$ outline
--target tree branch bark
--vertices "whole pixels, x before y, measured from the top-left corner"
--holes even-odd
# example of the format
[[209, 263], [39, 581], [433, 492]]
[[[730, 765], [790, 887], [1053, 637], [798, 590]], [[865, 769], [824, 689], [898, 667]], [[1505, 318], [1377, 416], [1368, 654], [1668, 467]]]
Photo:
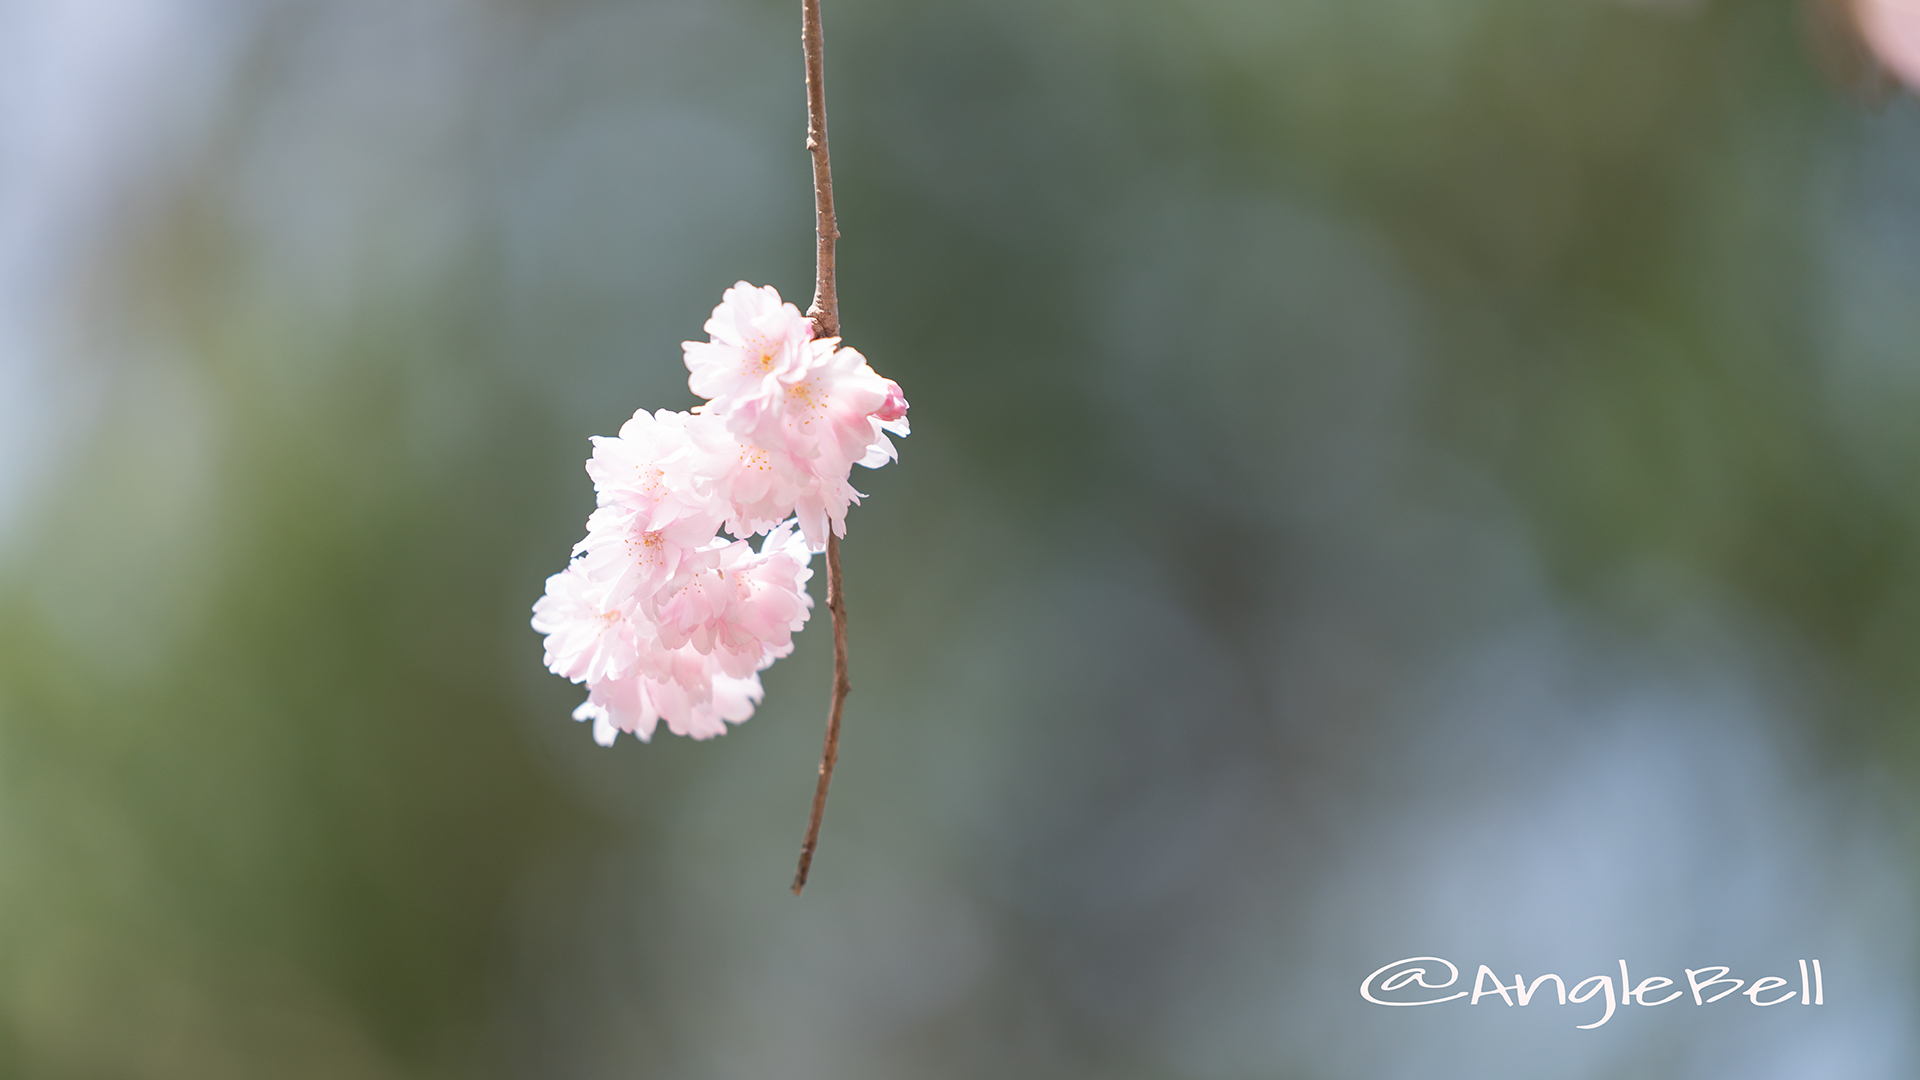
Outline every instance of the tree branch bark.
[[[839, 235], [834, 212], [824, 97], [823, 46], [819, 0], [803, 0], [803, 34], [808, 110], [807, 147], [812, 155], [816, 216], [817, 255], [815, 293], [807, 313], [814, 325], [816, 338], [839, 336], [838, 308], [835, 281], [835, 245]], [[826, 551], [826, 604], [833, 627], [834, 675], [824, 746], [809, 821], [791, 890], [799, 897], [807, 882], [836, 761], [842, 713], [850, 687], [847, 671], [846, 617], [842, 585], [838, 537], [829, 530]]]
[[793, 894], [799, 896], [807, 882], [836, 761], [842, 712], [846, 698], [851, 688], [847, 672], [846, 620], [841, 581], [838, 538], [830, 535], [827, 547], [827, 607], [833, 623], [834, 677], [825, 740], [809, 822], [792, 887]]
[[828, 144], [823, 75], [823, 44], [819, 0], [803, 0], [803, 44], [808, 107], [808, 133], [806, 145], [812, 156], [816, 217], [817, 256], [815, 293], [807, 314], [814, 322], [817, 337], [839, 336], [838, 306], [835, 279], [835, 245], [839, 236], [834, 209]]

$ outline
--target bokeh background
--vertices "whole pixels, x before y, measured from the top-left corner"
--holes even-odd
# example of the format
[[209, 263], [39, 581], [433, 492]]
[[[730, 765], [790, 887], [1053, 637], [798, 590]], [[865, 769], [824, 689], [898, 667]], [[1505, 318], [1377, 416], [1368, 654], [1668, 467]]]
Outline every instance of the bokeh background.
[[[828, 81], [846, 333], [915, 403], [900, 462], [864, 480], [846, 545], [854, 693], [813, 885], [799, 901], [786, 892], [814, 778], [831, 658], [823, 616], [770, 676], [760, 713], [719, 741], [594, 746], [526, 620], [592, 507], [586, 444], [639, 408], [690, 407], [679, 348], [735, 279], [773, 284], [804, 306], [813, 268], [797, 3], [750, 0], [10, 0], [0, 5], [0, 1076], [28, 1078], [1266, 1078], [1911, 1077], [1920, 1072], [1920, 105], [1872, 61], [1838, 3], [1619, 0], [827, 0]], [[1627, 1009], [1593, 1032], [1587, 1008], [1370, 1007], [1356, 987], [1380, 963], [1419, 954], [1572, 977], [1726, 964], [1748, 979], [1823, 960], [1826, 1006]]]

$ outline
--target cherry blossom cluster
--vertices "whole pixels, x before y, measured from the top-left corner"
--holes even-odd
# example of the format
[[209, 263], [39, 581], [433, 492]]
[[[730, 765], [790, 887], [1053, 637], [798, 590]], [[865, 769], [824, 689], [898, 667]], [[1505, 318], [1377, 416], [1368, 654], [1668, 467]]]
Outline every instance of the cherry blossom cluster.
[[[758, 673], [793, 650], [792, 634], [804, 625], [814, 604], [806, 589], [812, 555], [826, 546], [828, 531], [843, 537], [846, 511], [862, 497], [848, 482], [854, 463], [875, 469], [898, 456], [887, 434], [907, 435], [906, 402], [898, 385], [877, 375], [860, 354], [831, 338], [815, 339], [813, 323], [772, 289], [741, 282], [727, 290], [706, 326], [710, 341], [683, 343], [691, 390], [707, 401], [690, 412], [636, 412], [615, 437], [595, 437], [586, 469], [596, 487], [597, 505], [566, 569], [550, 578], [533, 611], [532, 627], [544, 635], [547, 668], [589, 689], [574, 718], [592, 721], [595, 741], [610, 746], [622, 730], [647, 741], [662, 718], [671, 732], [705, 740], [748, 718], [763, 695]], [[757, 551], [748, 540], [764, 533]]]

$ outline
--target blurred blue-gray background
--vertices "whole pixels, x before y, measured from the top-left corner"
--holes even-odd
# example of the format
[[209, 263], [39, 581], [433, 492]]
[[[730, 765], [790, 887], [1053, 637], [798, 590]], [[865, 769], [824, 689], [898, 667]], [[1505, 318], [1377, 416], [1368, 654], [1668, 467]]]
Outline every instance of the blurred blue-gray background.
[[[915, 404], [900, 463], [868, 475], [845, 542], [854, 690], [814, 882], [799, 901], [786, 892], [813, 783], [830, 673], [824, 616], [770, 675], [759, 715], [717, 742], [596, 745], [568, 716], [582, 692], [544, 671], [528, 611], [592, 508], [586, 444], [640, 408], [690, 407], [679, 347], [737, 278], [806, 303], [813, 271], [797, 4], [762, 0], [7, 0], [0, 4], [0, 1075], [34, 1080], [808, 1078], [1907, 1078], [1920, 1068], [1920, 104], [1875, 75], [1827, 0], [981, 0], [965, 5], [826, 0], [844, 332]], [[1593, 1031], [1598, 1004], [1380, 1009], [1356, 992], [1369, 970], [1417, 954], [1522, 973], [1669, 975], [1717, 964], [1748, 980], [1821, 959], [1826, 1005], [1627, 1008]]]

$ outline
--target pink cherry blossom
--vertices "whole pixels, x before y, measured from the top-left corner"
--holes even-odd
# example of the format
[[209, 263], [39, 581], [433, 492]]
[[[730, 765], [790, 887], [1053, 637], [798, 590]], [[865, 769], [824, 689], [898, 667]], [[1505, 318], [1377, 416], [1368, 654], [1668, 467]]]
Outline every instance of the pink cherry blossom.
[[840, 473], [865, 456], [876, 435], [874, 415], [889, 402], [888, 381], [878, 376], [855, 349], [834, 349], [819, 356], [801, 378], [783, 387], [778, 410], [783, 439], [789, 452], [813, 462], [816, 473], [827, 476]]
[[711, 485], [715, 508], [724, 513], [727, 531], [738, 538], [766, 532], [789, 517], [805, 489], [816, 482], [810, 470], [790, 454], [743, 441], [730, 432], [718, 416], [697, 413], [689, 417], [688, 429], [696, 447], [698, 473]]
[[[905, 393], [836, 338], [813, 339], [813, 324], [773, 290], [741, 282], [727, 291], [706, 326], [711, 341], [683, 344], [690, 388], [709, 401], [691, 412], [636, 412], [614, 437], [595, 437], [587, 467], [598, 501], [567, 570], [552, 576], [534, 609], [533, 628], [544, 635], [546, 666], [589, 690], [574, 718], [593, 721], [595, 740], [609, 746], [622, 731], [647, 741], [662, 721], [674, 733], [704, 740], [750, 717], [764, 695], [758, 673], [793, 650], [793, 636], [811, 615], [811, 556], [833, 535], [844, 535], [846, 511], [863, 497], [848, 481], [853, 464], [876, 468], [898, 458], [889, 436], [909, 434]], [[748, 537], [766, 533], [756, 551]]]
[[619, 732], [629, 732], [644, 742], [649, 741], [659, 721], [665, 720], [670, 732], [699, 740], [725, 733], [726, 724], [748, 720], [764, 693], [757, 673], [736, 678], [717, 672], [690, 650], [681, 650], [669, 659], [681, 677], [656, 678], [638, 674], [591, 684], [588, 699], [573, 712], [574, 720], [593, 721], [594, 739], [603, 746], [612, 745]]
[[645, 640], [654, 636], [651, 627], [637, 626], [619, 606], [605, 606], [601, 601], [602, 590], [595, 588], [572, 566], [548, 578], [546, 593], [534, 606], [533, 627], [546, 636], [545, 663], [551, 670], [575, 682], [603, 680], [623, 676], [638, 663]]
[[671, 649], [690, 644], [699, 654], [723, 653], [720, 663], [725, 666], [729, 657], [747, 660], [757, 667], [761, 659], [784, 654], [791, 648], [791, 633], [804, 625], [813, 603], [804, 586], [811, 576], [809, 552], [788, 523], [773, 530], [757, 554], [743, 541], [706, 549], [689, 558], [676, 578], [656, 596], [654, 616], [661, 644]]
[[709, 501], [695, 469], [697, 457], [688, 414], [663, 410], [651, 415], [643, 410], [636, 412], [615, 437], [591, 437], [594, 451], [585, 468], [593, 480], [599, 504], [644, 512], [648, 530], [659, 530], [679, 519], [706, 515]]
[[664, 530], [646, 529], [647, 511], [630, 510], [617, 506], [603, 506], [588, 516], [588, 534], [574, 547], [575, 567], [611, 598], [611, 603], [624, 605], [650, 596], [673, 577], [687, 553], [712, 540], [717, 525], [710, 519], [681, 519]]
[[738, 417], [751, 427], [761, 412], [770, 407], [779, 384], [796, 376], [806, 365], [808, 348], [813, 336], [812, 323], [791, 304], [783, 303], [772, 286], [756, 288], [743, 281], [728, 289], [705, 326], [710, 342], [683, 342], [690, 389], [701, 397], [711, 399], [717, 413]]

